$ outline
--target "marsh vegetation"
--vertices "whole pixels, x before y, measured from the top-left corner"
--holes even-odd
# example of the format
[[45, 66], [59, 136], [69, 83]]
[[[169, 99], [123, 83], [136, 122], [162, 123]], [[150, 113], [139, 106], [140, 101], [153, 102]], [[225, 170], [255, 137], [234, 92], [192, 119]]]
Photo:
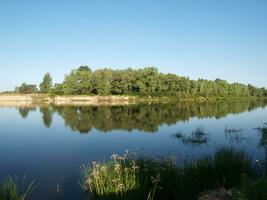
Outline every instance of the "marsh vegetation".
[[[95, 162], [91, 165], [84, 165], [82, 169], [82, 180], [81, 185], [84, 191], [93, 199], [179, 199], [188, 199], [192, 200], [197, 199], [209, 199], [216, 194], [222, 196], [233, 197], [229, 199], [237, 199], [238, 196], [244, 199], [263, 200], [266, 196], [266, 190], [262, 190], [266, 185], [265, 177], [258, 177], [256, 168], [255, 168], [250, 156], [243, 150], [237, 150], [226, 148], [221, 148], [216, 151], [214, 155], [207, 156], [199, 160], [186, 162], [178, 167], [173, 159], [168, 158], [158, 160], [143, 156], [138, 156], [135, 154], [125, 154], [121, 156], [113, 155], [111, 161], [97, 163]], [[229, 198], [219, 198], [222, 199], [227, 199]]]

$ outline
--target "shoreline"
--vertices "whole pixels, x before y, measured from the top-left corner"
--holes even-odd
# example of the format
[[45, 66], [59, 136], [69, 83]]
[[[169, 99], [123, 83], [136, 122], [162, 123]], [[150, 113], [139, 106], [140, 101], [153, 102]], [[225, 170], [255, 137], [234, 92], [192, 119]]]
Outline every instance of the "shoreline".
[[73, 96], [51, 96], [43, 94], [0, 94], [0, 106], [26, 106], [39, 104], [50, 105], [50, 104], [57, 105], [127, 105], [136, 103], [136, 97], [126, 96]]
[[41, 105], [39, 104], [48, 105], [75, 105], [79, 106], [80, 105], [111, 105], [128, 105], [142, 103], [160, 103], [183, 102], [195, 102], [199, 103], [217, 101], [242, 100], [248, 100], [267, 99], [267, 98], [247, 97], [195, 97], [183, 98], [168, 96], [156, 97], [146, 96], [148, 97], [142, 96], [119, 96], [115, 95], [97, 96], [81, 95], [59, 96], [51, 96], [47, 94], [8, 94], [2, 93], [0, 96], [0, 107], [17, 106], [22, 106]]

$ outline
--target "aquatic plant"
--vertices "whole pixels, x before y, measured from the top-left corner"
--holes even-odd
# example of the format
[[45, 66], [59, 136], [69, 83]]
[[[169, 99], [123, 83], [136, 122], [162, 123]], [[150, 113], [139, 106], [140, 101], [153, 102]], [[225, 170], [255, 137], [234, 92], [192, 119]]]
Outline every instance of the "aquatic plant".
[[140, 167], [134, 159], [129, 159], [127, 152], [122, 156], [118, 156], [116, 153], [111, 156], [112, 161], [103, 163], [99, 163], [93, 162], [92, 166], [84, 165], [82, 167], [82, 180], [81, 185], [84, 191], [86, 191], [92, 196], [102, 196], [109, 197], [113, 196], [113, 197], [126, 195], [127, 192], [138, 189], [140, 186], [139, 182], [138, 171]]
[[20, 179], [16, 177], [15, 178], [9, 177], [7, 181], [1, 185], [0, 186], [0, 200], [27, 200], [29, 196], [33, 191], [36, 187], [36, 183], [35, 180], [30, 180], [32, 181], [26, 180], [26, 176], [24, 176]]
[[189, 136], [188, 136], [184, 134], [180, 131], [179, 131], [173, 135], [172, 136], [179, 140], [184, 144], [186, 144], [190, 145], [195, 146], [203, 144], [207, 144], [208, 140], [207, 134], [204, 130], [204, 128], [200, 127], [193, 131], [192, 134]]
[[143, 156], [119, 156], [114, 154], [111, 161], [100, 163], [93, 163], [92, 166], [84, 165], [82, 169], [82, 178], [81, 187], [94, 199], [146, 199], [150, 200], [155, 199], [165, 200], [170, 199], [198, 199], [199, 195], [204, 191], [215, 189], [219, 186], [227, 189], [241, 185], [241, 177], [243, 173], [250, 175], [252, 171], [251, 159], [245, 151], [226, 148], [219, 148], [213, 156], [208, 156], [199, 160], [186, 162], [181, 166], [177, 166], [173, 159], [162, 159], [158, 160]]
[[229, 139], [230, 142], [236, 143], [240, 143], [245, 140], [247, 140], [247, 138], [242, 135], [242, 131], [244, 130], [236, 127], [231, 127], [225, 126], [225, 129], [224, 130], [226, 138]]

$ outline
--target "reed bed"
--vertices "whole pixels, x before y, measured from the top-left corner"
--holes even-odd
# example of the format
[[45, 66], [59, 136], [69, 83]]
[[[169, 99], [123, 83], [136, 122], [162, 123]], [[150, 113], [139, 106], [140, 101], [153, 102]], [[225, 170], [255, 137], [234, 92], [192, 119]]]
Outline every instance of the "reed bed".
[[217, 150], [214, 156], [208, 156], [199, 160], [186, 162], [181, 166], [177, 166], [171, 158], [157, 160], [142, 156], [133, 156], [129, 154], [124, 154], [123, 156], [113, 155], [111, 161], [100, 163], [94, 163], [91, 165], [84, 165], [82, 168], [82, 180], [81, 185], [84, 191], [88, 193], [92, 199], [141, 199], [154, 200], [158, 199], [162, 200], [173, 199], [198, 199], [200, 195], [204, 191], [211, 190], [220, 187], [228, 189], [229, 188], [241, 186], [241, 178], [242, 174], [246, 174], [251, 175], [253, 170], [250, 157], [244, 150], [235, 150], [227, 148], [222, 148]]

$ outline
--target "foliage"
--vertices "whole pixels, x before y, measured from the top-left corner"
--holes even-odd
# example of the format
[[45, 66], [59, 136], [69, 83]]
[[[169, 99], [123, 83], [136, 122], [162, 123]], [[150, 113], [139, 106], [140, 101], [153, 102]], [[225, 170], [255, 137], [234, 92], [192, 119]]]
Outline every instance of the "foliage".
[[120, 70], [113, 70], [108, 68], [100, 69], [93, 71], [87, 66], [81, 66], [77, 69], [73, 69], [70, 73], [66, 75], [64, 81], [52, 87], [52, 78], [49, 73], [46, 73], [40, 86], [40, 91], [47, 94], [50, 90], [54, 93], [60, 95], [64, 94], [69, 95], [95, 95], [93, 94], [102, 95], [124, 95], [157, 96], [171, 96], [183, 98], [194, 97], [260, 97], [267, 96], [267, 88], [258, 88], [254, 86], [237, 83], [229, 83], [225, 80], [217, 79], [213, 81], [211, 80], [200, 79], [196, 81], [188, 78], [169, 73], [167, 74], [160, 73], [156, 67], [146, 67], [142, 69], [131, 69], [131, 68]]
[[15, 92], [21, 93], [24, 94], [36, 93], [38, 90], [36, 85], [32, 84], [30, 84], [22, 83], [21, 86], [15, 88]]
[[53, 88], [50, 89], [50, 93], [52, 94], [59, 95], [63, 95], [64, 93], [64, 85], [60, 83], [56, 83]]
[[29, 196], [35, 188], [36, 186], [35, 180], [29, 181], [26, 180], [26, 176], [25, 175], [22, 179], [16, 178], [8, 178], [8, 179], [4, 184], [0, 185], [0, 200], [27, 200]]
[[46, 73], [43, 78], [43, 81], [41, 82], [39, 88], [40, 86], [40, 92], [43, 93], [48, 93], [52, 87], [52, 78], [50, 74], [51, 73]]
[[90, 94], [92, 91], [92, 74], [90, 68], [89, 68], [86, 66], [82, 66], [78, 69], [74, 70], [71, 71], [71, 73], [65, 76], [65, 79], [63, 83], [63, 90], [64, 94], [76, 94], [74, 95], [81, 94]]

